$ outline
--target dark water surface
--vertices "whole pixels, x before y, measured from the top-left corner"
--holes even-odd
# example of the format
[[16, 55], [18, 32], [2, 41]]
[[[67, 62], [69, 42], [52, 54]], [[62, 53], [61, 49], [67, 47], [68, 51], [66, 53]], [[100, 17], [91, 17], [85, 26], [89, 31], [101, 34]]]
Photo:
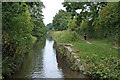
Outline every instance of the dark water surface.
[[86, 77], [78, 72], [71, 71], [67, 66], [66, 68], [66, 64], [65, 61], [60, 60], [62, 59], [56, 58], [56, 50], [57, 49], [53, 48], [54, 42], [54, 40], [50, 39], [45, 39], [47, 40], [40, 41], [36, 43], [33, 47], [33, 50], [30, 51], [32, 52], [27, 55], [26, 56], [23, 64], [20, 70], [13, 75], [14, 78], [84, 78]]

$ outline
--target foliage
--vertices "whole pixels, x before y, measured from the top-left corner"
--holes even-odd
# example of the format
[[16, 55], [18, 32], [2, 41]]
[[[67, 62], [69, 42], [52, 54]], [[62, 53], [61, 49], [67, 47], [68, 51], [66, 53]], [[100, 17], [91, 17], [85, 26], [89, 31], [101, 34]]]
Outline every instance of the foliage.
[[44, 24], [43, 21], [42, 8], [44, 8], [45, 7], [42, 2], [32, 2], [28, 3], [25, 3], [30, 6], [30, 10], [31, 22], [32, 22], [34, 26], [32, 27], [34, 27], [33, 30], [32, 35], [38, 38], [38, 39], [42, 39], [44, 37], [42, 36], [46, 34], [46, 29]]
[[[69, 13], [70, 12], [71, 12], [73, 19], [73, 20], [68, 23], [69, 27], [68, 31], [70, 29], [72, 31], [76, 31], [78, 33], [83, 35], [84, 32], [86, 32], [88, 36], [88, 38], [101, 39], [106, 38], [110, 41], [113, 42], [114, 45], [118, 44], [118, 39], [119, 29], [118, 25], [119, 26], [118, 22], [119, 24], [119, 9], [120, 7], [118, 6], [119, 4], [119, 2], [116, 2], [112, 3], [114, 2], [109, 3], [105, 2], [64, 2], [63, 5]], [[78, 14], [77, 10], [81, 10], [80, 11]]]
[[[33, 34], [35, 26], [39, 26], [40, 27], [39, 32], [35, 31], [38, 33], [35, 33], [43, 36], [43, 35], [45, 31], [45, 27], [42, 21], [42, 16], [40, 18], [41, 20], [38, 19], [38, 17], [42, 15], [38, 14], [38, 13], [41, 9], [40, 7], [38, 12], [33, 12], [37, 14], [37, 17], [34, 14], [34, 17], [32, 17], [33, 15], [32, 16], [33, 11], [30, 12], [31, 7], [36, 5], [33, 4], [35, 3], [29, 3], [19, 2], [5, 2], [3, 3], [2, 4], [2, 22], [3, 26], [2, 31], [2, 63], [3, 68], [2, 71], [3, 77], [11, 77], [11, 76], [14, 72], [18, 70], [21, 65], [24, 58], [25, 54], [29, 52], [32, 47], [32, 46], [37, 39], [37, 38], [33, 36]], [[34, 24], [33, 19], [37, 21], [35, 22], [38, 24]], [[39, 3], [38, 6], [40, 6]], [[36, 2], [35, 4], [37, 4]]]
[[99, 16], [93, 23], [93, 24], [95, 27], [95, 33], [97, 33], [96, 36], [98, 36], [100, 38], [105, 37], [103, 38], [108, 38], [113, 41], [118, 42], [118, 34], [119, 26], [118, 28], [119, 24], [118, 25], [119, 21], [118, 18], [119, 20], [119, 13], [118, 15], [119, 11], [118, 9], [120, 8], [118, 5], [120, 4], [118, 3], [114, 2], [116, 3], [108, 3], [107, 6], [106, 6], [100, 11]]
[[54, 20], [53, 18], [53, 22], [52, 25], [53, 23], [53, 28], [56, 30], [62, 31], [63, 30], [67, 30], [69, 21], [71, 18], [70, 13], [67, 12], [63, 10], [59, 10], [59, 13], [55, 15]]
[[[102, 6], [106, 5], [106, 3], [102, 2], [64, 2], [62, 3], [64, 7], [65, 7], [68, 12], [72, 12], [72, 16], [74, 19], [74, 16], [77, 16], [77, 20], [76, 24], [79, 26], [83, 19], [84, 20], [89, 20], [91, 17], [93, 21], [95, 17], [98, 16], [98, 12], [99, 12]], [[77, 10], [81, 10], [78, 14]]]
[[52, 22], [51, 24], [50, 22], [48, 25], [47, 23], [46, 29], [47, 27], [47, 31], [52, 30], [53, 26]]
[[62, 31], [51, 31], [49, 32], [51, 36], [52, 36], [54, 40], [60, 43], [70, 43], [70, 42], [79, 40], [79, 35], [74, 32], [71, 33], [70, 31], [64, 31], [66, 30]]
[[34, 18], [32, 18], [32, 22], [34, 23], [34, 27], [33, 30], [32, 35], [38, 38], [38, 39], [42, 39], [44, 37], [46, 33], [46, 29], [44, 24], [41, 18], [40, 19]]
[[105, 78], [109, 79], [114, 78], [112, 79], [117, 79], [119, 75], [118, 66], [118, 61], [119, 63], [118, 59], [112, 56], [108, 57], [110, 58], [106, 57], [99, 58], [97, 54], [94, 54], [90, 57], [86, 56], [88, 57], [84, 57], [84, 59], [86, 59], [85, 69], [84, 74], [88, 74], [93, 76], [94, 78], [98, 78], [105, 79]]
[[69, 28], [71, 31], [75, 31], [77, 27], [76, 26], [78, 25], [75, 24], [77, 20], [75, 18], [68, 23]]

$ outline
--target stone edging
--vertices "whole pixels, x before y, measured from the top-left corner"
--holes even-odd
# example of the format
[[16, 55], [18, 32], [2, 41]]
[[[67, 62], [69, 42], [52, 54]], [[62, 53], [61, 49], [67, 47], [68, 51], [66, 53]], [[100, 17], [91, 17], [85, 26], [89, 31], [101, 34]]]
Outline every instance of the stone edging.
[[72, 68], [72, 70], [79, 71], [84, 71], [84, 65], [81, 65], [80, 63], [81, 61], [76, 54], [77, 53], [74, 53], [71, 47], [74, 45], [70, 44], [58, 43], [56, 46], [57, 55], [58, 54], [63, 57], [64, 57], [68, 60], [67, 63], [68, 63], [70, 68]]

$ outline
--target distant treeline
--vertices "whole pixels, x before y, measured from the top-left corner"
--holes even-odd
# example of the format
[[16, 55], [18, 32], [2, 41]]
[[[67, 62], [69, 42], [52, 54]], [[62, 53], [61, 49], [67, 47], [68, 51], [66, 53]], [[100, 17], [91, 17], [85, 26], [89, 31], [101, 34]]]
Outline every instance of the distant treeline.
[[19, 70], [19, 68], [21, 65], [24, 58], [25, 54], [29, 52], [32, 47], [33, 43], [37, 40], [41, 40], [46, 33], [46, 29], [44, 24], [43, 21], [42, 8], [44, 8], [44, 6], [42, 2], [9, 2], [3, 2], [2, 5], [2, 71], [3, 77], [10, 77], [15, 71]]
[[109, 39], [109, 40], [114, 42], [114, 44], [117, 44], [118, 42], [118, 35], [120, 31], [119, 24], [120, 14], [120, 2], [77, 2], [64, 2], [63, 5], [66, 9], [66, 11], [62, 10], [58, 11], [60, 12], [56, 14], [53, 20], [54, 21], [46, 26], [48, 26], [48, 30], [56, 30], [60, 31], [64, 30], [68, 30], [77, 32], [79, 34], [83, 35], [85, 31], [87, 34], [88, 38], [100, 39], [104, 39], [105, 38]]

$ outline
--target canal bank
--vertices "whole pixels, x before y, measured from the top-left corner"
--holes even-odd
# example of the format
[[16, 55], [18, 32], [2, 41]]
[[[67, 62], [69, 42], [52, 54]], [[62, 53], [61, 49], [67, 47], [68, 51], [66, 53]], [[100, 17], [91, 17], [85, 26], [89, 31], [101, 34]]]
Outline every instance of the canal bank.
[[42, 42], [38, 42], [33, 46], [33, 50], [31, 50], [31, 53], [27, 55], [22, 66], [20, 70], [13, 75], [13, 78], [23, 78], [28, 79], [28, 78], [32, 79], [39, 78], [37, 79], [42, 78], [86, 78], [86, 76], [83, 76], [85, 75], [78, 73], [80, 72], [72, 71], [69, 67], [68, 69], [67, 65], [66, 61], [65, 61], [58, 56], [56, 52], [56, 48], [53, 48], [54, 43], [55, 43], [53, 39], [50, 37], [48, 38]]
[[[82, 61], [80, 59], [75, 52], [77, 52], [77, 50], [75, 49], [73, 44], [67, 43], [62, 43], [55, 41], [56, 45], [55, 43], [55, 45], [58, 57], [59, 56], [62, 60], [63, 58], [65, 63], [66, 61], [67, 65], [65, 65], [73, 71], [80, 72], [82, 75], [84, 70], [84, 65]], [[56, 37], [52, 35], [50, 31], [50, 34], [54, 40], [57, 40], [54, 38]], [[60, 34], [59, 36], [61, 36]]]
[[63, 44], [58, 43], [56, 46], [57, 55], [61, 57], [61, 59], [64, 59], [68, 65], [66, 66], [69, 68], [74, 71], [80, 71], [80, 72], [84, 71], [84, 65], [80, 64], [81, 62], [81, 61], [71, 47], [74, 45], [70, 44], [65, 44], [61, 43]]
[[49, 33], [57, 43], [58, 48], [57, 49], [57, 50], [62, 57], [62, 59], [64, 58], [68, 59], [66, 61], [69, 63], [71, 63], [69, 66], [72, 70], [79, 71], [86, 75], [88, 75], [94, 79], [109, 79], [118, 80], [119, 76], [118, 64], [120, 60], [118, 58], [118, 53], [117, 49], [112, 48], [112, 46], [107, 42], [100, 40], [88, 40], [93, 44], [89, 44], [85, 41], [81, 39], [83, 38], [79, 35], [73, 32], [67, 31], [50, 31]]

